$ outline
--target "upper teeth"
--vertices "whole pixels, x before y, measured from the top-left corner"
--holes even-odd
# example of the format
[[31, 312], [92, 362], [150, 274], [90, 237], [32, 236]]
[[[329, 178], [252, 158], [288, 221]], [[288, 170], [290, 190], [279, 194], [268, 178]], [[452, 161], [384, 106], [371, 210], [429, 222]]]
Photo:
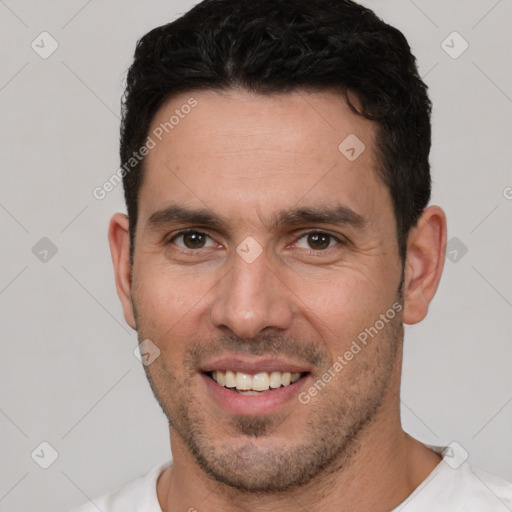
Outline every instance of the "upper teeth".
[[240, 372], [229, 371], [212, 371], [212, 378], [219, 384], [225, 387], [232, 388], [239, 390], [244, 390], [265, 391], [271, 388], [278, 388], [282, 386], [287, 386], [299, 380], [301, 373], [281, 372], [275, 371], [270, 373], [266, 372], [262, 372], [257, 374], [249, 374]]

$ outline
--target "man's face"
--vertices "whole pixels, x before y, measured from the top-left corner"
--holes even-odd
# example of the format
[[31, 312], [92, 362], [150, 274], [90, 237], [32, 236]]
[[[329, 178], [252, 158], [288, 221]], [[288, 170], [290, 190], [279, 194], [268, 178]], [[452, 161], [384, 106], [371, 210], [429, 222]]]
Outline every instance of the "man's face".
[[[249, 491], [282, 491], [305, 483], [354, 448], [355, 435], [378, 418], [389, 416], [390, 388], [399, 362], [402, 330], [398, 291], [402, 270], [396, 239], [395, 220], [389, 192], [377, 176], [374, 124], [354, 114], [337, 94], [301, 92], [264, 96], [233, 89], [227, 92], [201, 91], [172, 98], [159, 111], [153, 120], [149, 135], [179, 110], [182, 115], [169, 131], [146, 157], [143, 184], [140, 191], [131, 292], [139, 340], [151, 339], [161, 353], [146, 369], [153, 390], [169, 419], [174, 447], [186, 447], [203, 470], [220, 482]], [[206, 217], [192, 219], [172, 217], [173, 207], [208, 213], [217, 223]], [[240, 386], [271, 387], [266, 391], [237, 392], [231, 378]], [[322, 218], [304, 214], [337, 208], [340, 215]], [[198, 103], [193, 109], [181, 109], [192, 96]], [[354, 134], [366, 147], [355, 160], [362, 146], [354, 146]], [[349, 136], [348, 143], [338, 147]]]

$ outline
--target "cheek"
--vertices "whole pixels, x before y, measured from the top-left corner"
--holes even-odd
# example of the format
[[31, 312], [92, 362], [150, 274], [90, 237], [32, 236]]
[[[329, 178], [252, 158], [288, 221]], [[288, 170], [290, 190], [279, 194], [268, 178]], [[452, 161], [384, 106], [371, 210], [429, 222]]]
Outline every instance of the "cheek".
[[138, 328], [139, 334], [159, 341], [160, 343], [172, 333], [176, 325], [180, 325], [193, 305], [194, 293], [190, 291], [191, 287], [190, 282], [186, 284], [178, 279], [174, 278], [170, 273], [159, 269], [139, 266], [136, 272], [134, 270], [134, 285], [132, 289], [132, 296], [136, 306], [138, 318]]
[[[164, 321], [168, 324], [173, 321], [179, 321], [187, 311], [192, 309], [197, 302], [204, 296], [208, 289], [208, 281], [207, 276], [192, 273], [189, 266], [184, 270], [173, 268], [165, 258], [156, 258], [141, 262], [134, 272], [134, 297], [141, 313], [144, 312], [146, 318], [152, 318], [159, 322]], [[164, 259], [163, 263], [154, 260]]]
[[315, 289], [311, 289], [310, 285], [302, 287], [297, 295], [302, 299], [301, 304], [302, 314], [312, 326], [313, 325], [332, 353], [341, 351], [362, 331], [377, 320], [380, 314], [385, 312], [390, 306], [378, 287], [374, 286], [363, 274], [351, 271], [334, 274], [328, 278], [315, 280]]
[[200, 326], [201, 320], [206, 317], [208, 304], [211, 299], [209, 293], [219, 280], [218, 276], [211, 272], [203, 272], [199, 273], [189, 266], [182, 269], [172, 269], [167, 261], [161, 264], [150, 261], [134, 270], [134, 285], [132, 289], [132, 296], [136, 306], [137, 314], [137, 328], [140, 339], [149, 338], [158, 346], [168, 367], [181, 363], [188, 345], [193, 340], [201, 338]]

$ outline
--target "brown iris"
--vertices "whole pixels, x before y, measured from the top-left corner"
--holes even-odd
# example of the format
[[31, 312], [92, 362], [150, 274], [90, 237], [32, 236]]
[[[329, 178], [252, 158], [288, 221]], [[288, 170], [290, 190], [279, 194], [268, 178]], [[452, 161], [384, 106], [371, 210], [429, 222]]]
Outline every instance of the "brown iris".
[[199, 248], [203, 247], [205, 241], [206, 235], [196, 232], [188, 232], [182, 234], [183, 240], [185, 246], [190, 249]]
[[326, 249], [329, 245], [330, 239], [330, 235], [319, 233], [313, 233], [309, 234], [307, 239], [310, 246], [315, 249]]

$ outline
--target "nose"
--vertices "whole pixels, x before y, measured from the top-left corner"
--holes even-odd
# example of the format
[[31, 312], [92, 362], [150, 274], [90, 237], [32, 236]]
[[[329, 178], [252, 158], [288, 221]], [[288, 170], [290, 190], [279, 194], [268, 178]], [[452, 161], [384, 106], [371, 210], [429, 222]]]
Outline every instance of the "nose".
[[212, 322], [216, 328], [224, 330], [228, 329], [242, 339], [251, 339], [266, 328], [272, 328], [282, 330], [289, 328], [293, 319], [292, 299], [293, 294], [280, 277], [270, 267], [264, 252], [255, 260], [249, 263], [237, 254], [233, 255], [233, 262], [231, 270], [224, 276], [213, 290], [214, 296], [210, 317]]

